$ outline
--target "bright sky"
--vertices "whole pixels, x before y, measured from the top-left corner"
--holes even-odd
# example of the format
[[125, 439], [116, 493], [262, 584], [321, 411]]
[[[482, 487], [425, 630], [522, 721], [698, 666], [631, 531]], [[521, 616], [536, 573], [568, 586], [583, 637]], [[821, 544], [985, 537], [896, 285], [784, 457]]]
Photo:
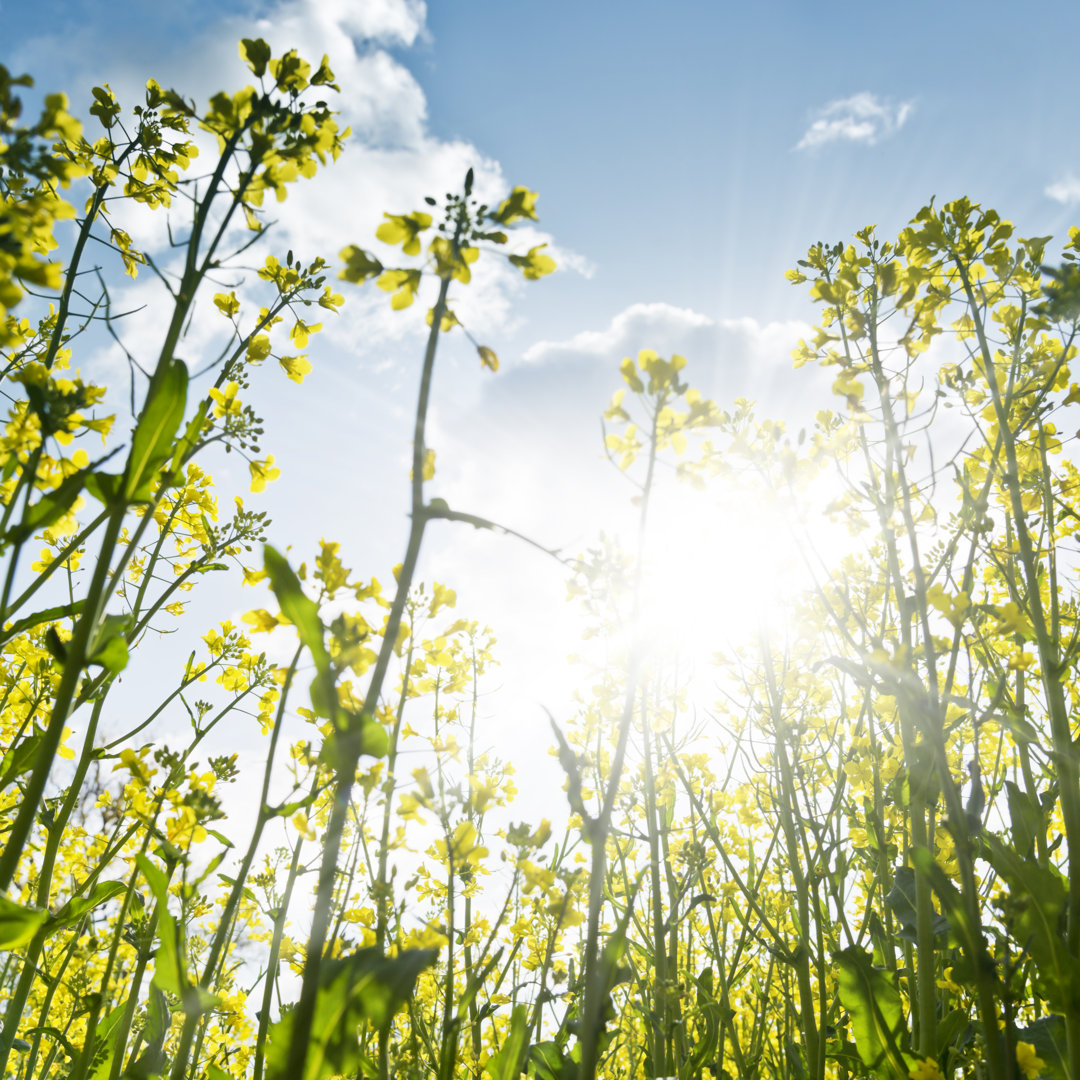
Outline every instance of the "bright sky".
[[[344, 91], [337, 106], [356, 134], [338, 164], [284, 204], [272, 238], [278, 249], [334, 257], [347, 242], [370, 246], [383, 210], [407, 212], [459, 185], [467, 167], [476, 167], [479, 193], [495, 200], [519, 183], [539, 192], [540, 227], [562, 266], [561, 273], [528, 286], [500, 269], [481, 275], [456, 307], [474, 335], [500, 354], [500, 373], [484, 373], [467, 343], [451, 341], [440, 361], [431, 437], [439, 462], [433, 493], [576, 554], [625, 510], [627, 492], [602, 457], [599, 416], [619, 381], [617, 362], [644, 347], [687, 355], [690, 380], [724, 404], [742, 394], [758, 399], [762, 412], [793, 416], [832, 403], [811, 372], [792, 373], [788, 353], [814, 312], [782, 275], [813, 241], [842, 239], [869, 222], [891, 236], [929, 199], [968, 195], [1016, 222], [1021, 235], [1063, 234], [1080, 209], [1080, 146], [1076, 136], [1075, 43], [1080, 37], [1080, 6], [1073, 4], [776, 2], [734, 3], [550, 0], [540, 5], [488, 0], [214, 0], [162, 6], [134, 0], [0, 0], [7, 67], [34, 74], [40, 91], [65, 90], [81, 110], [92, 84], [106, 80], [129, 106], [149, 75], [197, 99], [247, 81], [235, 47], [239, 37], [265, 36], [277, 54], [293, 46], [315, 62], [326, 51]], [[426, 303], [399, 317], [370, 285], [364, 294], [343, 287], [348, 305], [311, 354], [315, 369], [302, 388], [274, 379], [253, 403], [267, 416], [266, 446], [285, 471], [268, 496], [277, 544], [310, 558], [320, 536], [341, 540], [346, 565], [387, 580], [405, 539], [409, 441]], [[431, 534], [423, 572], [458, 589], [460, 614], [490, 622], [502, 640], [505, 685], [495, 722], [512, 730], [518, 745], [542, 751], [551, 741], [539, 702], [559, 708], [573, 632], [566, 628], [565, 577], [555, 564], [508, 540], [445, 525]], [[255, 602], [248, 593], [223, 612], [221, 595], [202, 602], [208, 623]], [[153, 332], [153, 319], [132, 325], [133, 340]], [[243, 490], [245, 469], [239, 461], [232, 483]]]

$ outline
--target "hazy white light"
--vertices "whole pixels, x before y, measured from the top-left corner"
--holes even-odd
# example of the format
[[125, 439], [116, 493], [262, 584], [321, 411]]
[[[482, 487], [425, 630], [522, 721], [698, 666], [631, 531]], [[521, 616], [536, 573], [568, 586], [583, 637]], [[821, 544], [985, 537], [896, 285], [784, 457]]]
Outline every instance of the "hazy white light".
[[790, 629], [796, 599], [815, 583], [806, 555], [809, 547], [819, 548], [831, 542], [831, 529], [823, 519], [811, 529], [793, 519], [794, 510], [789, 499], [763, 486], [748, 488], [742, 483], [737, 489], [712, 486], [707, 494], [682, 485], [657, 495], [651, 507], [638, 638], [647, 652], [672, 651], [697, 670], [717, 652], [754, 641], [760, 635], [782, 635]]

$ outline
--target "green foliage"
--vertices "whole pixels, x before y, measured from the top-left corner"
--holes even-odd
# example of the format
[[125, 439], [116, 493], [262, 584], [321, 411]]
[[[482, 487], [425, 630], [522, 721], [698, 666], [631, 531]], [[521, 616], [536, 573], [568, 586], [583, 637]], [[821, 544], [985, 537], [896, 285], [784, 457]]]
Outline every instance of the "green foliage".
[[873, 966], [867, 953], [855, 947], [850, 947], [834, 955], [838, 973], [838, 991], [841, 1004], [849, 1012], [856, 1047], [863, 1062], [873, 1075], [891, 1080], [904, 1080], [915, 1063], [903, 1047], [907, 1041], [902, 1000], [899, 991], [887, 972]]
[[[357, 1035], [358, 1025], [369, 1025], [376, 1030], [387, 1031], [395, 1014], [411, 998], [419, 974], [436, 960], [436, 952], [429, 950], [414, 950], [394, 958], [385, 957], [374, 949], [365, 949], [349, 956], [324, 963], [310, 1031], [311, 1044], [306, 1060], [303, 1080], [322, 1080], [326, 1077], [372, 1071], [372, 1062], [366, 1061], [360, 1050]], [[271, 1078], [295, 1075], [288, 1072], [289, 1049], [294, 1037], [295, 1013], [290, 1012], [270, 1028], [267, 1057]]]

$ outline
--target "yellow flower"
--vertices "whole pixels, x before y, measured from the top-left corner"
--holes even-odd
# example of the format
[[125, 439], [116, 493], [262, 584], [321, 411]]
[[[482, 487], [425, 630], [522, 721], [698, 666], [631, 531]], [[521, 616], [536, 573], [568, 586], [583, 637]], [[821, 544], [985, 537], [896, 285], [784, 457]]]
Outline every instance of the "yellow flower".
[[253, 586], [264, 579], [267, 575], [266, 570], [256, 570], [243, 567], [244, 584]]
[[212, 387], [208, 393], [214, 404], [213, 414], [217, 418], [239, 414], [242, 410], [242, 406], [237, 397], [239, 386], [237, 382], [231, 381], [221, 390]]
[[310, 841], [315, 841], [317, 838], [316, 834], [311, 827], [307, 816], [302, 810], [295, 814], [291, 820], [293, 825], [304, 839]]
[[279, 364], [291, 380], [299, 384], [303, 382], [304, 377], [312, 370], [312, 365], [304, 355], [288, 356], [279, 357]]
[[75, 756], [75, 752], [64, 744], [72, 733], [72, 728], [65, 726], [62, 732], [61, 743], [57, 749], [57, 755], [66, 760], [73, 760]]
[[935, 1060], [931, 1057], [927, 1057], [920, 1062], [917, 1067], [909, 1071], [910, 1080], [944, 1080]]
[[252, 632], [269, 632], [275, 629], [280, 623], [279, 617], [263, 608], [243, 613], [242, 620], [252, 627]]
[[1016, 1048], [1016, 1055], [1017, 1063], [1026, 1080], [1034, 1080], [1046, 1066], [1046, 1062], [1037, 1055], [1034, 1045], [1023, 1041], [1018, 1041]]
[[266, 484], [275, 480], [280, 476], [281, 469], [273, 467], [274, 455], [270, 455], [263, 461], [252, 461], [249, 465], [251, 477], [251, 492], [259, 493], [265, 490]]

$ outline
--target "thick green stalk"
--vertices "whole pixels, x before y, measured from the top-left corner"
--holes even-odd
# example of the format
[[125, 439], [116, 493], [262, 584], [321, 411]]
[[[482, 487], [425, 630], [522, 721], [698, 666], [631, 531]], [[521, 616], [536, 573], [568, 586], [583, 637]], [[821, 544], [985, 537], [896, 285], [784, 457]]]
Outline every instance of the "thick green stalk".
[[795, 815], [798, 802], [787, 744], [789, 737], [770, 647], [766, 638], [762, 636], [760, 646], [764, 662], [770, 718], [774, 731], [774, 750], [780, 775], [780, 795], [777, 805], [786, 844], [789, 871], [792, 877], [798, 915], [798, 943], [793, 959], [799, 993], [798, 1018], [810, 1077], [824, 1076], [824, 1056], [820, 1051], [820, 1037], [811, 978], [812, 951], [811, 946], [810, 885], [802, 865]]
[[38, 757], [27, 781], [17, 813], [0, 859], [0, 893], [6, 892], [12, 881], [32, 828], [80, 679], [88, 656], [92, 635], [96, 630], [106, 598], [105, 586], [112, 558], [123, 522], [124, 512], [121, 507], [111, 513], [83, 611], [76, 624], [72, 638], [67, 645], [67, 654], [49, 721], [43, 733]]
[[644, 757], [644, 811], [649, 851], [649, 870], [652, 913], [651, 942], [653, 954], [652, 1014], [650, 1018], [650, 1040], [653, 1046], [653, 1067], [655, 1075], [667, 1076], [672, 1074], [668, 1006], [671, 978], [668, 967], [667, 942], [660, 863], [660, 824], [658, 818], [649, 711], [643, 685], [640, 708]]
[[[139, 1002], [142, 981], [151, 956], [153, 952], [153, 941], [160, 915], [160, 902], [156, 902], [143, 932], [144, 939], [140, 946], [130, 984], [127, 988], [127, 998], [115, 1044], [116, 1048], [109, 1074], [109, 1080], [117, 1080], [124, 1065], [125, 1050], [130, 1034], [136, 1008]], [[132, 1060], [137, 1051], [139, 1040], [137, 1039], [131, 1054]]]
[[[130, 874], [102, 976], [99, 985], [100, 989], [95, 997], [87, 1022], [85, 1041], [76, 1063], [71, 1072], [71, 1080], [85, 1080], [94, 1056], [97, 1036], [97, 1026], [110, 995], [112, 976], [124, 931], [124, 926], [140, 872], [137, 867]], [[140, 854], [145, 855], [155, 831], [147, 827], [141, 846]], [[155, 809], [155, 818], [160, 809], [160, 799]], [[171, 865], [169, 873], [170, 880], [175, 867]]]
[[[94, 758], [93, 742], [105, 698], [103, 694], [95, 704], [84, 740], [84, 744], [74, 776], [68, 787], [64, 801], [48, 831], [47, 839], [40, 869], [35, 899], [36, 907], [48, 909], [52, 891], [54, 866], [63, 832], [78, 801], [82, 785], [91, 762]], [[0, 1031], [0, 1075], [4, 1075], [7, 1061], [37, 969], [38, 964], [47, 936], [41, 932], [29, 942], [22, 958], [23, 969]]]
[[[398, 576], [398, 585], [363, 706], [363, 714], [374, 717], [393, 653], [408, 596], [415, 572], [427, 520], [423, 498], [423, 472], [426, 422], [441, 322], [446, 310], [450, 278], [444, 277], [441, 282], [425, 353], [414, 428], [411, 519], [406, 551]], [[359, 756], [350, 755], [338, 774], [326, 834], [300, 996], [294, 1013], [292, 1037], [285, 1074], [287, 1078], [303, 1076], [329, 920], [342, 835]], [[461, 236], [455, 235], [455, 248]]]
[[[924, 576], [910, 506], [910, 496], [904, 466], [904, 447], [893, 409], [889, 376], [885, 373], [878, 346], [879, 297], [873, 286], [868, 324], [870, 339], [870, 365], [878, 395], [885, 432], [884, 492], [878, 499], [879, 524], [886, 547], [906, 657], [913, 656], [914, 641], [896, 535], [892, 522], [894, 507], [901, 506], [911, 548], [917, 607], [921, 614], [931, 723], [936, 722], [938, 693], [933, 638], [929, 630]], [[932, 888], [926, 875], [915, 869], [915, 893], [917, 952], [915, 1013], [917, 1046], [922, 1057], [937, 1056], [937, 966]], [[918, 732], [932, 740], [935, 733], [926, 725], [921, 695], [910, 686], [905, 696], [915, 695], [913, 707], [899, 709], [905, 755], [912, 762]], [[929, 806], [921, 786], [912, 784], [909, 812], [909, 824], [912, 843], [915, 848], [929, 848]], [[947, 765], [942, 759], [942, 785], [949, 786]], [[847, 350], [846, 329], [840, 329]]]
[[[86, 926], [86, 920], [72, 935], [65, 949], [63, 958], [58, 968], [50, 974], [51, 980], [44, 995], [39, 1013], [42, 1024], [50, 1014], [55, 995], [65, 984], [65, 975], [77, 949], [81, 932]], [[31, 1047], [24, 1064], [22, 1075], [27, 1078], [34, 1077], [37, 1061], [40, 1054], [41, 1042], [46, 1033], [42, 1030], [37, 1030], [31, 1042]], [[42, 1077], [46, 1076], [48, 1072], [47, 1066], [42, 1072]]]
[[[1059, 778], [1059, 794], [1068, 854], [1068, 894], [1066, 912], [1066, 948], [1071, 958], [1080, 955], [1080, 765], [1072, 738], [1070, 717], [1062, 680], [1064, 672], [1057, 642], [1050, 634], [1041, 594], [1042, 586], [1039, 563], [1028, 526], [1021, 487], [1016, 438], [1010, 423], [1009, 409], [998, 384], [994, 360], [967, 267], [959, 257], [954, 258], [973, 321], [982, 361], [1006, 455], [1007, 470], [1004, 476], [1026, 585], [1030, 619], [1035, 636], [1043, 685], [1049, 709], [1052, 744]], [[1080, 1075], [1080, 1010], [1070, 1009], [1065, 1018], [1070, 1075]]]

